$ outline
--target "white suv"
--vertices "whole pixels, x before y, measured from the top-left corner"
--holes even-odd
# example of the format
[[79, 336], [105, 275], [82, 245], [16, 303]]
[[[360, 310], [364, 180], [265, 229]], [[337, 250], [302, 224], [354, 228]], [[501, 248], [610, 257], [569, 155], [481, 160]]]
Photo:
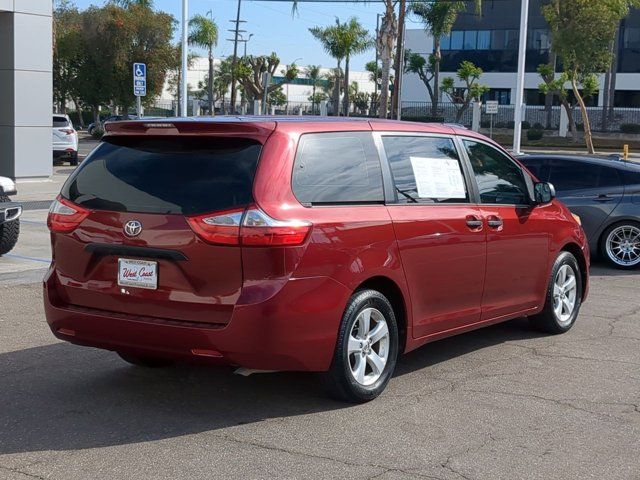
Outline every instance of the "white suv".
[[68, 115], [64, 114], [53, 114], [52, 138], [53, 144], [53, 156], [54, 160], [59, 159], [68, 159], [71, 165], [78, 165], [78, 135]]

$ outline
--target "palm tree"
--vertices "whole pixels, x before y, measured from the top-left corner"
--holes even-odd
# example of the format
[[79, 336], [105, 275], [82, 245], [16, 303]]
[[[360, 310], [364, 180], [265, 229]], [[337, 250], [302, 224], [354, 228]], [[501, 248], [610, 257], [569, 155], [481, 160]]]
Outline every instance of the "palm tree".
[[307, 77], [311, 81], [312, 87], [312, 114], [315, 114], [315, 110], [316, 88], [320, 84], [321, 76], [321, 65], [309, 65], [306, 70]]
[[442, 57], [441, 52], [441, 38], [446, 35], [449, 35], [458, 16], [466, 7], [464, 1], [453, 1], [434, 0], [430, 1], [416, 1], [411, 6], [411, 11], [422, 20], [425, 30], [434, 38], [433, 51], [430, 61], [433, 66], [433, 86], [432, 90], [433, 94], [431, 99], [432, 107], [431, 116], [436, 118], [440, 96], [440, 65]]
[[209, 108], [212, 116], [215, 112], [214, 105], [214, 94], [213, 90], [214, 66], [213, 49], [217, 46], [218, 40], [218, 28], [213, 18], [211, 10], [205, 16], [198, 14], [191, 18], [189, 22], [190, 32], [188, 39], [188, 43], [208, 50], [209, 73], [208, 92]]
[[349, 116], [350, 104], [350, 97], [348, 94], [350, 86], [349, 77], [349, 69], [350, 59], [352, 55], [356, 55], [365, 51], [372, 46], [372, 42], [367, 31], [358, 21], [354, 16], [349, 21], [343, 24], [339, 24], [344, 41], [345, 57], [344, 90], [345, 94], [343, 100], [343, 108], [345, 116]]
[[[335, 59], [337, 63], [336, 71], [340, 73], [342, 60], [346, 57], [347, 53], [345, 43], [345, 33], [338, 18], [336, 18], [336, 24], [326, 27], [314, 27], [309, 29], [310, 33], [318, 40], [320, 41], [325, 51]], [[340, 95], [340, 82], [336, 82], [333, 97], [333, 115], [339, 115]]]

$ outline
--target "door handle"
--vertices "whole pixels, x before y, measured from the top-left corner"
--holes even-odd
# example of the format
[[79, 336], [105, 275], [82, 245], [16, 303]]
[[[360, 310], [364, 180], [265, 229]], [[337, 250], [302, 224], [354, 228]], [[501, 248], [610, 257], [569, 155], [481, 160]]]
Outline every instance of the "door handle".
[[487, 223], [490, 228], [497, 229], [501, 228], [503, 225], [503, 221], [500, 217], [495, 215], [492, 215], [488, 217]]
[[610, 201], [614, 199], [613, 197], [606, 194], [601, 194], [594, 198], [595, 201], [604, 202]]
[[468, 215], [466, 218], [466, 223], [468, 227], [472, 230], [477, 231], [481, 231], [483, 227], [483, 223], [481, 219], [478, 217], [474, 215]]

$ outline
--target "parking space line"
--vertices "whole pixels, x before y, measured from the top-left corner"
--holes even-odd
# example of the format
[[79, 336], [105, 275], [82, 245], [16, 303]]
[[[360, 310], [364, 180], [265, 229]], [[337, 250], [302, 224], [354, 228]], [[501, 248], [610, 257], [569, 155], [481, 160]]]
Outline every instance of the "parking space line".
[[49, 259], [43, 259], [35, 257], [25, 256], [13, 253], [9, 253], [4, 255], [6, 256], [4, 257], [32, 261], [34, 261], [44, 263], [49, 263], [52, 261]]

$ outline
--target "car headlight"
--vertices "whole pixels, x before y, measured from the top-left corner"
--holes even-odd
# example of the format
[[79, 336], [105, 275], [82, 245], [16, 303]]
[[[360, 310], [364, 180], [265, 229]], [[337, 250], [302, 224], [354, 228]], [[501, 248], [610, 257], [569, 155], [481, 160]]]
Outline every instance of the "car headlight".
[[581, 220], [581, 218], [577, 215], [573, 213], [572, 212], [572, 216], [576, 222], [580, 225], [582, 225]]

